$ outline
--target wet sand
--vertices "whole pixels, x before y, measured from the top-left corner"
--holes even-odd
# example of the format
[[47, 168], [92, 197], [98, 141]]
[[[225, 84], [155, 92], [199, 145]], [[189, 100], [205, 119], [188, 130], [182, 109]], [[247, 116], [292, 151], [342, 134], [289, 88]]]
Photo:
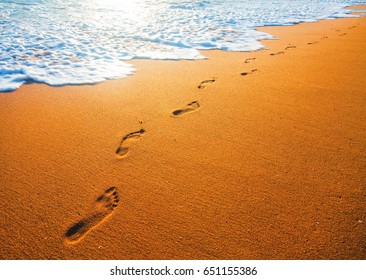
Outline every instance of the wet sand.
[[87, 86], [50, 87], [42, 84], [25, 85], [15, 92], [0, 94], [0, 183], [1, 259], [366, 259], [366, 53], [366, 17], [330, 20], [293, 26], [259, 28], [280, 39], [262, 41], [269, 49], [250, 53], [234, 53], [218, 51], [201, 52], [209, 59], [198, 61], [157, 61], [135, 60], [136, 73], [128, 78]]

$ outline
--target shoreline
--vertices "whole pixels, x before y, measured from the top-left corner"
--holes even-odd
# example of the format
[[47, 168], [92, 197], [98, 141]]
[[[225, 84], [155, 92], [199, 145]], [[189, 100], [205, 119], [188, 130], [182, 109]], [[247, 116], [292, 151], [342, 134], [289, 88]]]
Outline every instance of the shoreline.
[[[27, 82], [19, 86], [19, 88], [13, 89], [8, 89], [0, 92], [0, 94], [12, 93], [18, 90], [23, 86], [30, 85], [44, 85], [52, 87], [70, 87], [89, 86], [93, 86], [110, 81], [123, 79], [130, 76], [134, 75], [134, 71], [138, 71], [140, 70], [132, 67], [132, 72], [126, 76], [122, 76], [122, 74], [120, 78], [109, 78], [103, 77], [106, 79], [101, 81], [91, 82], [87, 82], [79, 84], [72, 84], [68, 83], [55, 85], [48, 84], [47, 82], [42, 82], [29, 78]], [[280, 24], [256, 26], [253, 28], [257, 31], [264, 30], [263, 32], [271, 36], [273, 35], [264, 31], [268, 28], [276, 27], [282, 27], [295, 26], [299, 24], [314, 23], [331, 20], [335, 20], [349, 17], [334, 17], [336, 18], [328, 17], [330, 18], [319, 19], [315, 19], [315, 21], [302, 21], [281, 25]], [[191, 61], [204, 60], [209, 58], [206, 56], [202, 56], [205, 58], [180, 59], [164, 59], [142, 58], [133, 58], [129, 60], [124, 60], [128, 65], [133, 66], [135, 61], [172, 61], [176, 62], [183, 61]], [[237, 53], [254, 53], [260, 51], [266, 50], [266, 47], [263, 43], [263, 48], [261, 49], [241, 51], [226, 50], [216, 49], [195, 49], [200, 53], [220, 52]], [[361, 4], [359, 5], [354, 5], [346, 6], [343, 10], [348, 10], [355, 11], [350, 14], [358, 15], [366, 14], [362, 11], [365, 6]], [[275, 38], [269, 39], [265, 39], [257, 40], [260, 42], [265, 42], [271, 40], [276, 40], [279, 38]], [[357, 12], [358, 9], [361, 12]]]
[[257, 29], [271, 34], [280, 40], [265, 40], [266, 51], [245, 52], [201, 51], [209, 59], [190, 61], [168, 61], [132, 60], [137, 71], [131, 76], [94, 85], [54, 87], [40, 84], [24, 85], [18, 91], [0, 94], [2, 172], [0, 181], [3, 186], [0, 196], [1, 228], [0, 237], [4, 244], [0, 251], [0, 259], [365, 259], [365, 167], [366, 117], [365, 109], [366, 19], [362, 17], [327, 20], [290, 26], [263, 27]]

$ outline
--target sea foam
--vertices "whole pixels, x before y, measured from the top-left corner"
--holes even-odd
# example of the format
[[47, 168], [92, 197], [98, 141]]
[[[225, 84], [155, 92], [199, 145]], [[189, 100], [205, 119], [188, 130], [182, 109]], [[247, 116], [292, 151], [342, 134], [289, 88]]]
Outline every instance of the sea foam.
[[252, 51], [264, 48], [260, 40], [273, 39], [272, 35], [257, 31], [256, 27], [272, 25], [291, 25], [297, 23], [352, 16], [345, 7], [356, 4], [365, 4], [366, 1], [306, 0], [228, 0], [224, 1], [212, 0], [175, 1], [171, 0], [127, 0], [123, 1], [113, 0], [38, 0], [18, 1], [0, 0], [0, 92], [15, 90], [23, 84], [35, 82], [56, 86], [66, 85], [91, 84], [110, 79], [122, 78], [133, 73], [135, 69], [127, 62], [132, 59], [193, 60], [206, 58], [199, 51], [214, 49], [229, 51]]

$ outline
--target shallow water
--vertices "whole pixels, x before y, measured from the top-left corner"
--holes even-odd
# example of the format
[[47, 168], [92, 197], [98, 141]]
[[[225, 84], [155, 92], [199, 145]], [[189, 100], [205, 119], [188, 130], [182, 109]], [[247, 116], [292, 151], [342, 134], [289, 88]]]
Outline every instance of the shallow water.
[[264, 47], [258, 40], [274, 38], [271, 35], [256, 31], [256, 27], [271, 25], [289, 25], [297, 23], [352, 16], [345, 7], [356, 4], [366, 4], [366, 0], [362, 1], [346, 0], [310, 0], [195, 0], [191, 1], [177, 0], [123, 0], [22, 0], [16, 1], [0, 0], [0, 92], [13, 91], [23, 84], [37, 82], [57, 86], [69, 84], [91, 84], [110, 79], [122, 78], [133, 73], [134, 68], [127, 62], [134, 58], [179, 60], [184, 59], [205, 59], [198, 51], [206, 49], [217, 49], [229, 51], [253, 51]]

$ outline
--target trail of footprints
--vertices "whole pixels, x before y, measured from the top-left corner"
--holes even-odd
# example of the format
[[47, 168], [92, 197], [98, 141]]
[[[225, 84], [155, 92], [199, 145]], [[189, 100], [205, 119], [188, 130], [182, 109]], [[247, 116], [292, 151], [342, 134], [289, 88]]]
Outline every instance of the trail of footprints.
[[[197, 101], [193, 101], [184, 106], [184, 107], [173, 111], [171, 114], [174, 117], [179, 117], [187, 113], [189, 113], [195, 111], [200, 108], [201, 104]], [[217, 78], [215, 77], [211, 78], [213, 79], [209, 79], [201, 81], [197, 87], [198, 89], [203, 90], [208, 85], [206, 84], [211, 84], [215, 82], [216, 82]]]
[[[174, 117], [179, 117], [187, 113], [193, 112], [194, 111], [200, 108], [201, 104], [197, 101], [193, 101], [184, 106], [184, 107], [173, 111], [171, 114]], [[201, 81], [199, 85], [197, 87], [198, 89], [202, 90], [208, 85], [206, 84], [211, 84], [215, 82], [216, 82], [217, 78], [215, 77], [214, 77], [211, 79]]]
[[[141, 139], [142, 134], [146, 132], [143, 128], [141, 130], [129, 133], [123, 137], [115, 153], [118, 158], [124, 158], [128, 154], [129, 150], [130, 143], [137, 140]], [[171, 114], [171, 116], [176, 117], [180, 117], [184, 115], [195, 111], [201, 107], [200, 101], [192, 101], [186, 105], [181, 108], [174, 110]], [[213, 78], [201, 81], [197, 87], [200, 90], [204, 90], [208, 85], [216, 82], [218, 78], [214, 77]], [[288, 50], [292, 50], [298, 47], [292, 44], [290, 44], [285, 47], [283, 51], [274, 52], [269, 54], [271, 56], [275, 56], [284, 55]], [[240, 73], [241, 76], [247, 76], [253, 74], [258, 73], [259, 69], [253, 69], [249, 71], [245, 71]], [[245, 59], [244, 63], [247, 64], [255, 62], [256, 57], [251, 57]], [[309, 45], [313, 45], [321, 43], [315, 40], [307, 43]], [[319, 39], [322, 40], [328, 39], [328, 36], [324, 36]], [[358, 26], [354, 25], [347, 29], [352, 29]], [[343, 36], [348, 33], [343, 33], [338, 36]], [[339, 28], [336, 32], [340, 32]]]
[[[124, 158], [128, 154], [129, 150], [129, 146], [131, 142], [141, 139], [142, 134], [146, 132], [143, 128], [141, 130], [129, 133], [123, 137], [115, 153], [118, 158]], [[179, 117], [188, 113], [195, 111], [201, 107], [199, 101], [193, 101], [179, 109], [174, 110], [171, 114], [174, 117]], [[216, 83], [217, 78], [213, 76], [213, 78], [201, 81], [197, 87], [200, 91], [201, 90], [205, 89], [208, 84]], [[284, 48], [284, 51], [280, 51], [269, 54], [272, 56], [284, 55], [285, 51], [298, 48], [294, 45], [290, 44]], [[258, 69], [252, 69], [252, 70], [239, 73], [243, 76], [247, 76], [258, 72]], [[248, 64], [253, 62], [257, 59], [255, 57], [245, 58], [244, 64]], [[319, 41], [313, 41], [306, 44], [310, 45], [319, 44]], [[327, 36], [320, 37], [320, 40], [324, 40], [328, 38]], [[352, 29], [357, 27], [357, 25], [353, 25], [347, 29]], [[347, 33], [343, 33], [338, 36], [347, 35]], [[336, 32], [340, 32], [342, 30], [337, 29]]]
[[[110, 187], [101, 195], [97, 198], [94, 207], [94, 211], [84, 218], [77, 222], [68, 229], [65, 234], [66, 242], [72, 244], [76, 243], [83, 239], [87, 234], [100, 224], [113, 213], [114, 209], [119, 205], [119, 197], [117, 191], [117, 187]], [[146, 132], [144, 128], [140, 130], [126, 134], [121, 140], [116, 152], [115, 150], [116, 157], [120, 159], [125, 157], [129, 152], [129, 148], [132, 142], [136, 141], [141, 139], [142, 135]], [[199, 101], [193, 101], [179, 109], [174, 110], [170, 115], [174, 117], [181, 117], [181, 116], [195, 111], [201, 107]], [[201, 81], [197, 87], [200, 90], [205, 89], [208, 84], [216, 83], [217, 77], [212, 77], [214, 78]], [[294, 45], [290, 44], [282, 51], [270, 53], [270, 56], [284, 55], [286, 51], [297, 47]], [[246, 76], [258, 72], [258, 68], [253, 70], [242, 72], [241, 75]], [[257, 59], [254, 57], [245, 59], [244, 63], [248, 64], [253, 62]], [[319, 44], [319, 40], [306, 43], [309, 45]], [[324, 40], [329, 37], [324, 36], [319, 39]], [[351, 29], [358, 27], [355, 25], [348, 28]], [[348, 33], [342, 33], [338, 36], [344, 36]], [[342, 30], [336, 30], [336, 32], [340, 32]]]

